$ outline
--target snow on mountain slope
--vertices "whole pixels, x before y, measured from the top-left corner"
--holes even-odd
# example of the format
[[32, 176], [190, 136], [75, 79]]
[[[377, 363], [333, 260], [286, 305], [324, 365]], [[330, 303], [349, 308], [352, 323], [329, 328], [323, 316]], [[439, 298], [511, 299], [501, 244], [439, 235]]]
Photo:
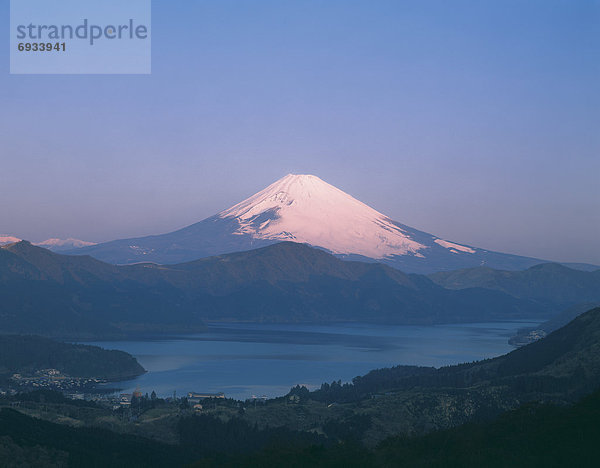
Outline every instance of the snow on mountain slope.
[[22, 240], [13, 236], [0, 236], [0, 245], [5, 245], [21, 241]]
[[289, 174], [251, 197], [217, 215], [222, 218], [236, 218], [240, 226], [233, 234], [246, 234], [258, 239], [277, 240], [290, 240], [322, 247], [336, 254], [356, 254], [375, 259], [380, 259], [390, 255], [422, 255], [419, 251], [427, 247], [409, 238], [407, 233], [397, 226], [389, 218], [335, 187], [312, 175], [297, 175]]
[[536, 259], [489, 251], [448, 241], [397, 222], [315, 176], [289, 174], [238, 204], [202, 221], [170, 233], [130, 239], [123, 239], [67, 251], [72, 254], [88, 254], [100, 260], [118, 264], [152, 262], [169, 264], [185, 262], [205, 257], [258, 248], [282, 241], [295, 241], [324, 249], [346, 260], [378, 261], [407, 272], [428, 273], [483, 265], [501, 269], [523, 269], [542, 262]]
[[59, 251], [74, 249], [96, 245], [96, 243], [85, 241], [78, 239], [71, 238], [65, 239], [51, 238], [39, 243], [35, 243], [34, 245], [46, 248], [50, 250]]
[[436, 239], [435, 242], [436, 243], [441, 246], [451, 250], [459, 251], [469, 253], [475, 253], [475, 250], [469, 247], [464, 246], [454, 243], [450, 242], [440, 239]]

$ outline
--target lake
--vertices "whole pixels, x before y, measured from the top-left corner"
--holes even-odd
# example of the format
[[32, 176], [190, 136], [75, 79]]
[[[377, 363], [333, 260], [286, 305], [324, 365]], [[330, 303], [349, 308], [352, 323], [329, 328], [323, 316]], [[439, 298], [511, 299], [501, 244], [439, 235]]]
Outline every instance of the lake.
[[122, 350], [134, 355], [148, 372], [134, 380], [109, 384], [130, 393], [138, 386], [143, 393], [155, 391], [160, 396], [184, 396], [188, 391], [205, 392], [224, 392], [227, 398], [246, 399], [253, 395], [273, 397], [286, 394], [293, 385], [302, 384], [313, 390], [323, 383], [337, 380], [348, 381], [373, 369], [398, 365], [442, 366], [498, 356], [514, 349], [507, 341], [519, 328], [536, 326], [539, 322], [533, 321], [454, 324], [427, 326], [395, 326], [355, 323], [316, 325], [214, 323], [205, 333], [142, 341], [113, 341], [88, 343], [108, 349]]

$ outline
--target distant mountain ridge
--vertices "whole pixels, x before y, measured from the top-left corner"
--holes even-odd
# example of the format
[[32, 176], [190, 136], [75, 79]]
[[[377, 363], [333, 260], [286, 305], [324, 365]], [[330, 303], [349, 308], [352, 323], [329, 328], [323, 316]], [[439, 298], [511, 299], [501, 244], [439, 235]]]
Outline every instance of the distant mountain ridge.
[[20, 242], [22, 239], [12, 236], [6, 236], [2, 235], [4, 236], [0, 236], [0, 246], [18, 242]]
[[178, 292], [166, 289], [156, 292], [142, 283], [130, 280], [116, 267], [85, 256], [67, 256], [58, 254], [24, 241], [0, 247], [0, 329], [1, 333], [24, 334], [34, 334], [81, 339], [104, 337], [121, 337], [127, 330], [134, 328], [140, 331], [167, 330], [179, 331], [203, 329], [204, 325], [191, 311], [181, 311]]
[[53, 251], [58, 252], [81, 248], [88, 247], [96, 245], [96, 243], [73, 238], [61, 239], [55, 238], [51, 238], [41, 242], [33, 244]]
[[266, 188], [234, 206], [195, 224], [167, 234], [112, 241], [67, 252], [74, 254], [88, 254], [103, 261], [115, 264], [128, 264], [147, 261], [164, 264], [174, 264], [211, 256], [258, 248], [284, 241], [303, 243], [323, 249], [343, 259], [383, 263], [406, 272], [425, 273], [485, 265], [494, 268], [515, 270], [527, 268], [544, 261], [537, 259], [495, 252], [442, 239], [393, 220], [317, 177], [312, 175], [289, 174]]
[[533, 301], [513, 297], [503, 292], [475, 288], [459, 291], [448, 290], [419, 275], [408, 275], [381, 264], [343, 261], [321, 250], [293, 242], [285, 242], [259, 249], [203, 259], [183, 264], [164, 266], [149, 263], [121, 266], [114, 266], [89, 257], [60, 255], [24, 242], [0, 247], [0, 330], [6, 332], [68, 335], [82, 333], [114, 335], [127, 332], [195, 331], [207, 320], [290, 322], [362, 321], [383, 323], [418, 324], [499, 320], [538, 316], [545, 319], [551, 315], [548, 308]]
[[566, 307], [578, 303], [600, 301], [600, 269], [590, 272], [572, 269], [560, 264], [549, 263], [537, 265], [522, 271], [505, 271], [488, 268], [476, 268], [460, 270], [449, 272], [440, 272], [429, 275], [430, 279], [441, 286], [451, 289], [483, 288], [505, 292], [515, 297], [552, 302]]
[[[96, 243], [73, 238], [61, 239], [55, 238], [51, 238], [41, 242], [35, 243], [33, 244], [35, 245], [46, 248], [50, 250], [58, 252], [76, 249], [96, 245]], [[12, 236], [0, 236], [0, 246], [20, 242], [22, 239]]]

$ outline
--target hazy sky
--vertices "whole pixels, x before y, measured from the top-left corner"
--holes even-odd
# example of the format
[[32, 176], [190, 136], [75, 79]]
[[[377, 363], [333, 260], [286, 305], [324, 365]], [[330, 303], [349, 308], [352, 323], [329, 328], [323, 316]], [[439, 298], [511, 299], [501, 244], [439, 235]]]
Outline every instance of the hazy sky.
[[[9, 76], [8, 45], [0, 48], [0, 232], [38, 241], [50, 237], [75, 237], [94, 241], [167, 232], [205, 218], [245, 198], [287, 173], [313, 173], [400, 222], [448, 239], [489, 249], [555, 260], [600, 263], [600, 1], [422, 1], [360, 1], [167, 0], [153, 2], [153, 73], [149, 76]], [[9, 1], [1, 1], [1, 37], [8, 39]]]

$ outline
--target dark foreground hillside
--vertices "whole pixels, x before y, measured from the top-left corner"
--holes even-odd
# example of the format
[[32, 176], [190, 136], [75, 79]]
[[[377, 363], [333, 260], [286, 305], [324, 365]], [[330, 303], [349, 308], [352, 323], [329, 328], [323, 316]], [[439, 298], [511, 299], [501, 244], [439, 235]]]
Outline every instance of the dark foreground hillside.
[[331, 447], [313, 447], [301, 449], [272, 448], [250, 456], [224, 459], [207, 459], [194, 466], [199, 467], [282, 467], [473, 467], [597, 467], [600, 459], [600, 392], [596, 392], [572, 406], [562, 407], [548, 405], [530, 404], [504, 414], [492, 422], [475, 424], [469, 423], [459, 427], [418, 437], [391, 437], [370, 451], [356, 444], [346, 443]]
[[60, 424], [56, 424], [29, 417], [11, 409], [1, 409], [0, 414], [0, 465], [5, 466], [21, 466], [92, 467], [165, 466], [181, 466], [190, 459], [175, 447], [131, 435], [121, 434], [102, 429], [90, 428], [75, 428]]
[[[9, 408], [2, 408], [0, 412], [0, 466], [63, 466], [86, 467], [179, 467], [209, 456], [227, 460], [231, 455], [253, 453], [265, 448], [279, 447], [294, 450], [314, 446], [323, 446], [324, 438], [316, 434], [291, 431], [284, 429], [258, 429], [239, 419], [233, 419], [227, 422], [211, 416], [184, 415], [175, 426], [179, 443], [169, 444], [131, 434], [124, 434], [97, 427], [76, 428], [63, 424], [57, 424], [31, 417]], [[45, 404], [66, 401], [59, 396], [52, 396], [52, 392], [44, 391], [32, 396]], [[79, 410], [97, 411], [97, 405], [87, 402], [76, 402]]]
[[10, 409], [0, 409], [0, 462], [2, 466], [93, 467], [152, 467], [186, 466], [195, 461], [195, 467], [472, 467], [596, 467], [600, 456], [600, 392], [596, 392], [572, 406], [529, 404], [487, 423], [469, 423], [455, 428], [417, 437], [390, 437], [371, 450], [355, 442], [325, 443], [315, 435], [273, 430], [260, 430], [239, 422], [234, 424], [211, 418], [187, 418], [180, 428], [181, 442], [175, 446], [133, 435], [121, 434], [98, 428], [75, 428], [32, 418]]

